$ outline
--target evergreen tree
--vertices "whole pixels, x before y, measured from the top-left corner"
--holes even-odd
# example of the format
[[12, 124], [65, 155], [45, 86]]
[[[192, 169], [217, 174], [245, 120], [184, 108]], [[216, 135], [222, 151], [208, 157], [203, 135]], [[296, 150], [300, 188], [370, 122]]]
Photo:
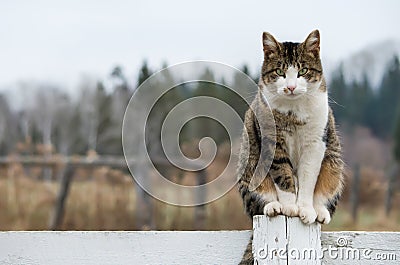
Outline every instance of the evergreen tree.
[[369, 109], [371, 100], [372, 102], [373, 96], [372, 89], [370, 85], [366, 75], [364, 74], [363, 80], [360, 82], [354, 81], [349, 92], [347, 103], [347, 118], [350, 124], [368, 125], [369, 118], [368, 115], [370, 114]]
[[[252, 84], [247, 80], [243, 79], [243, 75], [236, 73], [234, 76], [232, 85], [237, 88], [244, 93], [245, 97], [248, 102], [252, 102], [252, 101], [256, 95], [258, 88], [255, 90]], [[225, 97], [226, 101], [230, 104], [230, 106], [234, 108], [242, 119], [244, 119], [244, 115], [249, 107], [245, 101], [238, 95], [232, 91], [228, 90]], [[256, 82], [254, 78], [250, 76], [246, 65], [242, 68], [242, 72], [249, 76], [257, 85], [258, 81]]]
[[[158, 77], [156, 80], [152, 80], [150, 87], [146, 88], [158, 92], [154, 92], [158, 95], [162, 95], [157, 102], [152, 102], [154, 104], [152, 109], [148, 116], [148, 120], [146, 124], [146, 144], [150, 151], [151, 156], [162, 156], [162, 145], [160, 141], [161, 137], [161, 132], [164, 120], [177, 104], [178, 104], [184, 99], [183, 90], [183, 86], [179, 86], [175, 87], [176, 82], [174, 77], [168, 69], [164, 69], [158, 73]], [[164, 143], [164, 145], [171, 145], [176, 148], [175, 143]], [[163, 68], [166, 68], [167, 63], [163, 62]], [[167, 133], [171, 133], [166, 131], [165, 131]]]
[[[118, 100], [120, 95], [114, 91], [111, 95], [107, 94], [104, 86], [102, 82], [97, 82], [96, 86], [95, 97], [95, 102], [98, 122], [97, 127], [97, 153], [103, 154], [122, 155], [121, 138], [121, 126], [122, 122], [123, 114], [121, 115], [125, 106], [122, 101]], [[117, 103], [120, 102], [120, 108], [116, 108]], [[121, 108], [122, 112], [119, 110]]]
[[126, 90], [128, 90], [127, 80], [125, 76], [121, 67], [119, 66], [115, 66], [117, 67], [114, 67], [110, 74], [111, 78], [113, 78], [115, 89]]
[[17, 132], [17, 128], [15, 123], [13, 123], [12, 116], [12, 112], [10, 108], [6, 98], [2, 95], [0, 93], [0, 155], [5, 155], [8, 153], [7, 152], [11, 151], [16, 142]]
[[[212, 119], [203, 117], [199, 117], [191, 121], [191, 138], [202, 138], [208, 136], [214, 139], [218, 143], [222, 142], [225, 135], [225, 131], [223, 127], [216, 121]], [[214, 97], [223, 101], [222, 99], [225, 88], [213, 82], [215, 81], [215, 77], [210, 69], [207, 69], [200, 75], [199, 80], [208, 80], [211, 82], [200, 81], [195, 88], [192, 95], [193, 97], [204, 96]]]
[[68, 95], [63, 95], [57, 102], [58, 107], [55, 114], [54, 132], [53, 133], [54, 141], [57, 149], [57, 153], [68, 155], [75, 151], [79, 152], [83, 150], [74, 150], [74, 144], [79, 136], [76, 129], [81, 125], [76, 121], [77, 108], [71, 101]]
[[345, 81], [343, 71], [343, 65], [340, 65], [338, 69], [333, 73], [333, 77], [330, 83], [328, 88], [329, 96], [331, 102], [331, 106], [335, 114], [336, 120], [340, 123], [347, 119], [347, 99], [348, 87]]
[[244, 64], [240, 69], [241, 71], [247, 75], [257, 84], [259, 81], [259, 76], [252, 76], [249, 69], [247, 64]]
[[147, 61], [144, 61], [141, 67], [139, 72], [137, 86], [139, 86], [148, 78], [152, 75], [152, 71], [149, 68], [147, 64]]
[[400, 67], [399, 58], [395, 56], [388, 65], [387, 69], [383, 77], [381, 85], [379, 89], [379, 93], [375, 102], [374, 107], [375, 111], [373, 117], [373, 128], [377, 135], [383, 137], [387, 137], [391, 135], [394, 129], [396, 114], [398, 110], [398, 104], [400, 101]]
[[[107, 110], [109, 111], [107, 118], [111, 124], [107, 129], [107, 134], [105, 134], [104, 144], [107, 146], [107, 153], [117, 155], [122, 155], [122, 126], [124, 116], [126, 108], [130, 99], [132, 93], [128, 85], [127, 79], [121, 67], [117, 65], [111, 72], [109, 77], [111, 81], [112, 85], [112, 91], [111, 95], [107, 96], [103, 100], [102, 104], [108, 104], [103, 101], [111, 101], [111, 109]], [[102, 87], [101, 83], [97, 85], [99, 85], [98, 89]], [[103, 106], [104, 109], [109, 106]], [[102, 90], [104, 91], [104, 87]]]
[[82, 91], [79, 101], [79, 111], [81, 136], [86, 147], [85, 151], [92, 150], [102, 154], [107, 154], [110, 147], [108, 144], [113, 135], [112, 130], [115, 129], [120, 133], [120, 128], [114, 128], [112, 121], [112, 102], [110, 97], [106, 92], [104, 87], [101, 82], [94, 83], [87, 81], [81, 87]]
[[399, 110], [397, 117], [397, 118], [394, 135], [394, 157], [397, 162], [400, 162], [400, 112]]

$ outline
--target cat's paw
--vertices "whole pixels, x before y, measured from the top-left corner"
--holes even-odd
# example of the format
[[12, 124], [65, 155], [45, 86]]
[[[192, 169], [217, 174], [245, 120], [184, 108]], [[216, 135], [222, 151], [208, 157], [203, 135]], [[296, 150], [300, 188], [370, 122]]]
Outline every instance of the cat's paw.
[[314, 223], [317, 217], [317, 214], [313, 206], [307, 205], [305, 206], [299, 206], [299, 216], [303, 223], [306, 224], [310, 224]]
[[317, 215], [317, 221], [322, 224], [329, 224], [329, 223], [331, 220], [331, 216], [329, 212], [325, 206], [317, 206], [319, 207], [315, 207], [315, 208]]
[[299, 216], [299, 207], [294, 203], [292, 204], [282, 204], [282, 214], [288, 216], [292, 217]]
[[278, 201], [274, 201], [265, 205], [263, 210], [264, 214], [270, 217], [273, 217], [278, 215], [281, 214], [282, 210], [282, 205]]

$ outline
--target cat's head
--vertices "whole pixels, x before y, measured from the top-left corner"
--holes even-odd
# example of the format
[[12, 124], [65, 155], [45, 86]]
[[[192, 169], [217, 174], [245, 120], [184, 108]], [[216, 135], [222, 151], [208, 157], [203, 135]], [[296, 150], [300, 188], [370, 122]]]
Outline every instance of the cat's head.
[[264, 61], [262, 68], [261, 80], [262, 88], [265, 89], [274, 96], [283, 97], [290, 99], [296, 99], [307, 93], [311, 93], [319, 88], [323, 78], [322, 71], [322, 66], [320, 58], [320, 35], [318, 30], [314, 30], [309, 35], [304, 42], [300, 43], [286, 42], [280, 43], [270, 34], [266, 32], [263, 33], [263, 39]]

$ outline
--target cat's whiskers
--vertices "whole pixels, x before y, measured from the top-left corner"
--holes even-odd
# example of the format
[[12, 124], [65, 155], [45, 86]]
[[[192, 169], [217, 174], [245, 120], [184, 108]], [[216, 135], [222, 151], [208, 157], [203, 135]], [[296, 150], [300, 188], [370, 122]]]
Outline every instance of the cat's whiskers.
[[334, 100], [334, 99], [329, 96], [329, 95], [328, 93], [328, 98], [329, 102], [334, 104], [343, 108], [345, 108], [345, 106], [340, 104]]
[[265, 93], [262, 93], [264, 98], [269, 102], [272, 103], [276, 101], [278, 99], [282, 97], [282, 95], [278, 94], [268, 93], [268, 97]]
[[254, 97], [257, 95], [258, 91], [259, 90], [252, 92], [245, 93], [247, 94], [244, 96], [243, 95], [243, 99], [247, 100], [251, 100], [255, 98]]

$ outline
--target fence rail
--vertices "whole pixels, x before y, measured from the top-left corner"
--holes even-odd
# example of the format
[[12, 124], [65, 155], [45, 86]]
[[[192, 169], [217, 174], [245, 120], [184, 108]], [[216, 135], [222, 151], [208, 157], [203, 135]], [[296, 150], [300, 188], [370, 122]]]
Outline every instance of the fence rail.
[[[20, 156], [0, 157], [0, 167], [6, 168], [16, 164], [21, 164], [24, 168], [35, 167], [39, 167], [47, 169], [51, 169], [57, 167], [61, 168], [59, 177], [60, 185], [56, 200], [49, 224], [49, 230], [60, 230], [64, 215], [66, 201], [68, 196], [71, 183], [73, 179], [74, 170], [78, 168], [93, 169], [101, 166], [105, 166], [122, 170], [128, 170], [126, 158], [117, 156], [95, 156], [91, 157], [73, 156], [65, 156], [55, 155], [50, 157], [40, 156]], [[136, 222], [138, 231], [144, 228], [154, 228], [153, 220], [151, 215], [153, 206], [150, 197], [139, 185], [135, 185], [136, 193], [137, 194], [136, 207], [141, 214], [138, 215]], [[195, 225], [197, 229], [203, 229], [205, 222], [205, 211], [203, 206], [199, 206], [195, 208]], [[152, 157], [152, 162], [157, 165], [171, 167], [170, 161], [162, 157]], [[207, 174], [206, 169], [197, 171], [197, 179], [198, 185], [206, 184]], [[205, 163], [202, 161], [185, 161], [189, 167], [195, 165], [197, 168]], [[196, 195], [199, 201], [205, 201], [204, 197], [207, 196], [202, 189]], [[144, 167], [141, 169], [144, 177], [150, 175], [150, 171]], [[128, 160], [129, 163], [134, 160]]]
[[381, 264], [399, 264], [400, 260], [400, 232], [321, 232], [320, 224], [304, 225], [299, 218], [290, 218], [282, 216], [271, 218], [264, 216], [255, 216], [253, 220], [254, 239], [253, 244], [253, 252], [258, 264], [287, 264], [291, 265], [316, 264], [328, 264], [332, 265], [341, 264], [372, 264], [376, 265]]
[[91, 157], [75, 156], [56, 156], [48, 156], [50, 157], [42, 156], [20, 156], [0, 157], [0, 166], [7, 166], [13, 163], [19, 163], [27, 167], [32, 166], [40, 166], [44, 167], [46, 166], [51, 167], [59, 165], [69, 165], [77, 167], [86, 167], [107, 166], [119, 168], [126, 168], [127, 164], [124, 157], [106, 156], [95, 156]]
[[[73, 232], [0, 232], [0, 264], [140, 264], [238, 264], [251, 235], [251, 231], [174, 231], [124, 232], [120, 231], [88, 232], [77, 231]], [[288, 218], [281, 216], [270, 218], [263, 216], [256, 216], [253, 224], [254, 238], [253, 251], [258, 264], [375, 264], [398, 264], [400, 259], [400, 232], [321, 232], [319, 224], [314, 224], [310, 226], [303, 225], [298, 218]], [[302, 259], [302, 255], [313, 255], [314, 252], [321, 255], [309, 258]]]

